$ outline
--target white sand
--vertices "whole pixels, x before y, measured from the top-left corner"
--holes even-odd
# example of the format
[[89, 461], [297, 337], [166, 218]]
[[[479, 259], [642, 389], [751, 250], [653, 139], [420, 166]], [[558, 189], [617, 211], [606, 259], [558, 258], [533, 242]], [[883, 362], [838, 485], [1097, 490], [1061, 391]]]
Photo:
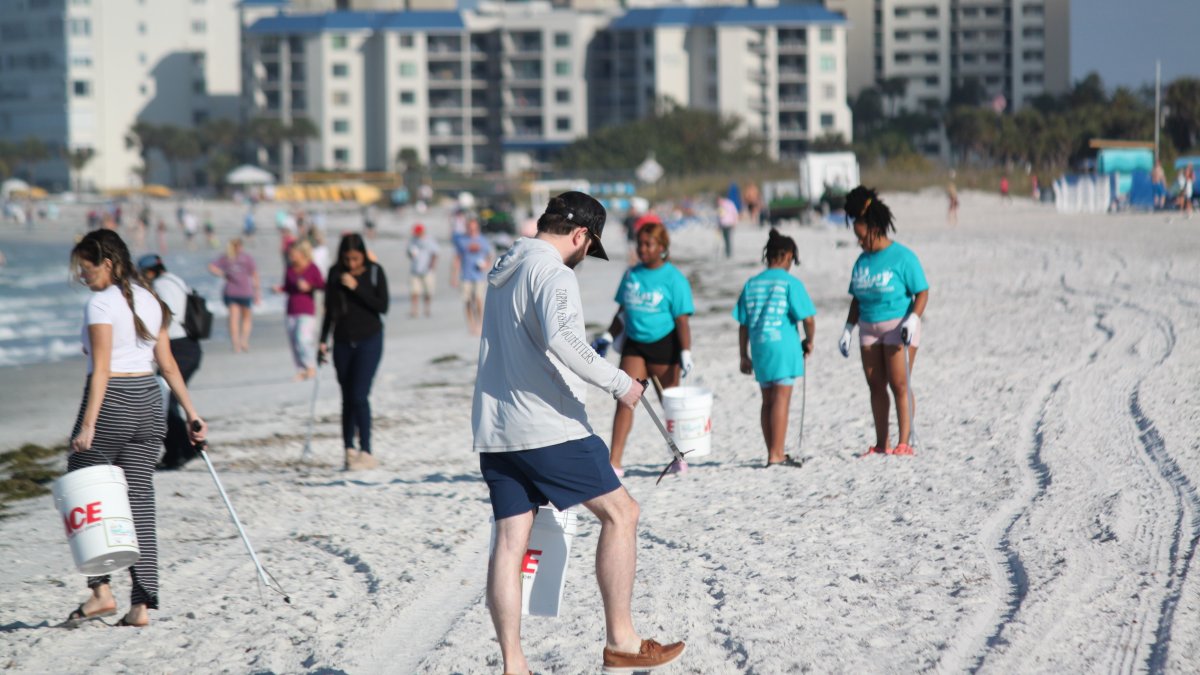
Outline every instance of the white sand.
[[[848, 303], [845, 291], [856, 250], [848, 231], [821, 227], [795, 230], [804, 264], [798, 271], [818, 306], [818, 349], [810, 363], [803, 469], [764, 469], [755, 383], [737, 372], [736, 329], [728, 313], [743, 281], [756, 271], [764, 233], [747, 228], [738, 233], [736, 261], [717, 261], [711, 232], [678, 236], [675, 257], [695, 281], [697, 381], [717, 391], [713, 456], [685, 476], [653, 486], [666, 452], [644, 413], [637, 412], [625, 484], [643, 506], [634, 615], [644, 635], [690, 643], [678, 672], [1098, 672], [1193, 672], [1200, 649], [1200, 576], [1192, 570], [1200, 527], [1197, 373], [1200, 369], [1200, 221], [1167, 222], [1160, 216], [1062, 217], [1029, 202], [1003, 206], [991, 195], [965, 194], [959, 228], [945, 227], [940, 194], [892, 196], [902, 240], [920, 254], [932, 286], [924, 340], [914, 375], [921, 445], [915, 458], [855, 457], [874, 439], [859, 358], [841, 359], [835, 345]], [[158, 476], [163, 607], [148, 630], [118, 630], [97, 622], [74, 631], [53, 628], [84, 596], [48, 497], [22, 503], [0, 526], [8, 589], [0, 603], [0, 666], [15, 672], [500, 672], [499, 653], [482, 599], [489, 509], [470, 444], [469, 413], [476, 346], [461, 328], [452, 293], [442, 288], [434, 322], [413, 322], [394, 304], [385, 361], [374, 391], [376, 446], [385, 468], [355, 475], [339, 472], [339, 404], [331, 371], [323, 373], [314, 464], [299, 465], [309, 388], [286, 383], [287, 356], [264, 348], [251, 358], [215, 355], [195, 382], [197, 402], [213, 423], [213, 456], [263, 561], [293, 595], [291, 606], [269, 593], [261, 603], [250, 564], [202, 465]], [[582, 514], [562, 617], [527, 619], [523, 639], [536, 672], [584, 673], [598, 671], [604, 624], [591, 567], [599, 524]], [[591, 324], [607, 323], [620, 264], [588, 264], [581, 272]], [[407, 278], [397, 245], [380, 246], [400, 296]], [[590, 411], [599, 434], [608, 437], [613, 405], [597, 393]], [[78, 402], [58, 402], [63, 429]], [[121, 575], [114, 585], [124, 610], [129, 584]], [[794, 440], [801, 405], [796, 391], [791, 435]], [[616, 227], [607, 236], [610, 250], [621, 251]]]

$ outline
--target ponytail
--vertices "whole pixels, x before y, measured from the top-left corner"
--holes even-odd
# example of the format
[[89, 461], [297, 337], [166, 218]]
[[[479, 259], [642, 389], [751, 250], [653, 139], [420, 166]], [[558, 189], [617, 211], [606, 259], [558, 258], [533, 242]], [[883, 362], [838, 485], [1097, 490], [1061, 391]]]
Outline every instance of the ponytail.
[[862, 221], [873, 236], [887, 236], [889, 232], [895, 232], [894, 219], [891, 210], [879, 197], [876, 191], [859, 185], [848, 194], [845, 201], [845, 209], [847, 225]]
[[791, 237], [782, 234], [777, 230], [773, 228], [769, 232], [767, 244], [763, 248], [763, 261], [769, 265], [777, 261], [781, 261], [786, 254], [791, 253], [793, 264], [799, 266], [800, 262], [797, 245]]

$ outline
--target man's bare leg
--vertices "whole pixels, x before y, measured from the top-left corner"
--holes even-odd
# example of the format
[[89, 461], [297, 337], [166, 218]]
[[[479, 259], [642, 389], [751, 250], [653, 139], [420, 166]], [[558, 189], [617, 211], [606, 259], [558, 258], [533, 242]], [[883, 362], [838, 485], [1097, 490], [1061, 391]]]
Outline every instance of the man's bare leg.
[[487, 602], [502, 652], [505, 673], [528, 673], [529, 669], [520, 641], [522, 594], [521, 565], [527, 550], [535, 511], [521, 514], [496, 521], [496, 538], [494, 550], [489, 564], [487, 587]]
[[632, 590], [636, 567], [636, 532], [640, 509], [636, 501], [623, 487], [583, 503], [601, 521], [601, 528], [596, 557], [596, 573], [604, 607], [608, 649], [637, 654], [642, 642], [633, 626], [631, 611]]

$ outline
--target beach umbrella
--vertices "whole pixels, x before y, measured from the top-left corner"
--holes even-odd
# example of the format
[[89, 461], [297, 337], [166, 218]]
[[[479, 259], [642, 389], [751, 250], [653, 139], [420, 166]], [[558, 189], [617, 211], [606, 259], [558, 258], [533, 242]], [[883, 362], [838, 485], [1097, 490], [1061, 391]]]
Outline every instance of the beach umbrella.
[[30, 188], [28, 183], [18, 178], [10, 178], [0, 184], [0, 196], [7, 197], [14, 192], [21, 193], [29, 192]]
[[269, 172], [256, 166], [247, 164], [236, 168], [226, 175], [226, 183], [233, 185], [266, 185], [275, 183], [274, 175]]

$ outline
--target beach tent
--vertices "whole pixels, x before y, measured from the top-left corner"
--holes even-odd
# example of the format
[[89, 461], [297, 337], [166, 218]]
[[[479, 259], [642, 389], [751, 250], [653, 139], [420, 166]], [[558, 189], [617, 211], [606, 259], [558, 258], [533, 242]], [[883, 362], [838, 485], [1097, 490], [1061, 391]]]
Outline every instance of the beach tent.
[[236, 168], [226, 175], [226, 183], [233, 185], [267, 185], [275, 183], [275, 178], [270, 172], [252, 165], [243, 165]]

